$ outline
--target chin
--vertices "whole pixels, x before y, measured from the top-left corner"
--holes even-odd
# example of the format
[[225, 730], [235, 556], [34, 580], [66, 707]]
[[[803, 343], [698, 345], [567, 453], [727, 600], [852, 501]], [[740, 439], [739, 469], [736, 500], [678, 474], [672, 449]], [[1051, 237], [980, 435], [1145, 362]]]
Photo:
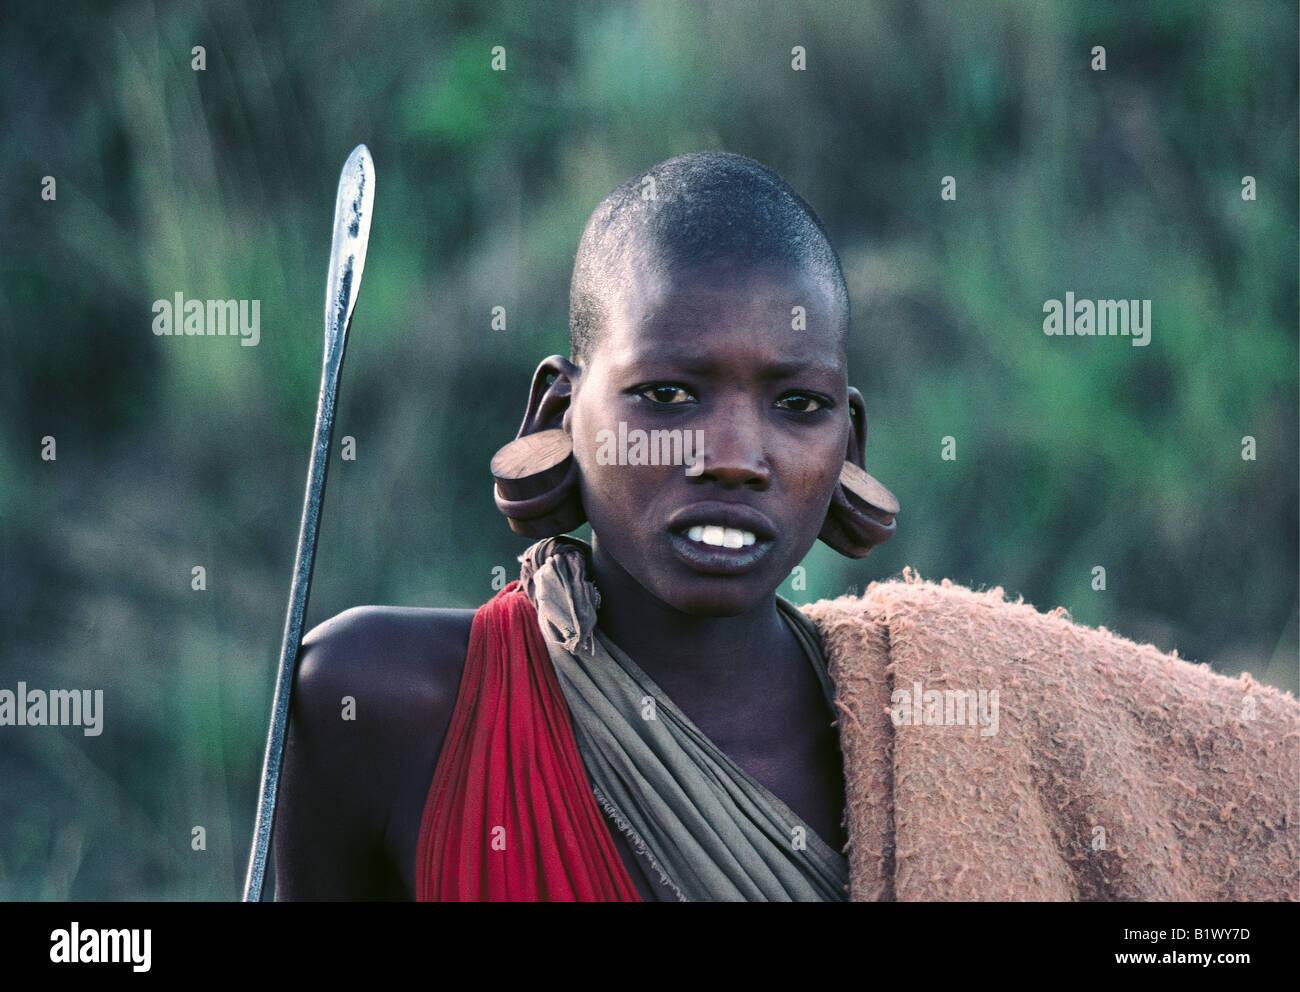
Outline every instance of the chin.
[[726, 618], [743, 615], [759, 604], [747, 600], [738, 601], [722, 597], [694, 598], [689, 601], [672, 601], [668, 604], [681, 612], [691, 616]]
[[672, 582], [659, 598], [668, 605], [683, 613], [694, 616], [730, 617], [742, 615], [761, 606], [770, 600], [779, 584], [757, 584], [755, 576], [735, 577], [722, 577], [698, 575], [684, 581]]

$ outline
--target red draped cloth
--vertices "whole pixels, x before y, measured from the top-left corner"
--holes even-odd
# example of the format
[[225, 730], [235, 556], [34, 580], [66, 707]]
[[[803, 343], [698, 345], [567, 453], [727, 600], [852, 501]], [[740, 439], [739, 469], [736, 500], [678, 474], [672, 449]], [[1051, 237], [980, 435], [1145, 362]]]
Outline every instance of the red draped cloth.
[[619, 856], [605, 817], [596, 803], [574, 736], [569, 711], [554, 671], [534, 607], [517, 580], [476, 611], [458, 697], [426, 803], [417, 850], [416, 898], [420, 901], [639, 901], [639, 896]]

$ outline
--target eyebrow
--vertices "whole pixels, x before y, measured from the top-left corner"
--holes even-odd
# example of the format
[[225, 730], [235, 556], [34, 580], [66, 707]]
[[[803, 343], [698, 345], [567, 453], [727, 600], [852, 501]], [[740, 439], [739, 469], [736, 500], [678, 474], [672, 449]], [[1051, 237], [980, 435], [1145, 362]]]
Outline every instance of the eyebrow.
[[[624, 368], [633, 369], [650, 365], [670, 365], [690, 374], [708, 375], [726, 367], [726, 363], [717, 361], [714, 357], [686, 353], [656, 352], [651, 354], [634, 355]], [[791, 378], [800, 375], [838, 375], [845, 371], [838, 363], [826, 362], [781, 361], [765, 365], [762, 369], [762, 377], [769, 379]]]

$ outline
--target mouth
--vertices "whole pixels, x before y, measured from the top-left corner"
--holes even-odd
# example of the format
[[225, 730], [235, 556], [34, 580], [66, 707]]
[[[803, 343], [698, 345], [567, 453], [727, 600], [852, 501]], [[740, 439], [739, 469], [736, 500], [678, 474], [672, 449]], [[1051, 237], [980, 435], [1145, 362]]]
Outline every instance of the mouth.
[[674, 515], [670, 520], [668, 530], [671, 543], [677, 555], [695, 570], [714, 575], [736, 575], [752, 569], [775, 545], [775, 529], [761, 513], [739, 504], [712, 501], [693, 505]]

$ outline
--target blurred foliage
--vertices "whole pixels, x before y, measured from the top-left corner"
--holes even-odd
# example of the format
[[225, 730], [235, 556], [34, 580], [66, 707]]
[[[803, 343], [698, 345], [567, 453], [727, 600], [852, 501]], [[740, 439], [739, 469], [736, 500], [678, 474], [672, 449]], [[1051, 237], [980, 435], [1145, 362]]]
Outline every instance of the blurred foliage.
[[[357, 438], [357, 460], [332, 466], [307, 625], [359, 603], [475, 607], [490, 597], [492, 571], [524, 548], [493, 508], [487, 463], [518, 426], [531, 373], [542, 356], [567, 350], [568, 271], [586, 215], [617, 182], [675, 153], [714, 147], [753, 156], [778, 171], [818, 209], [840, 249], [855, 310], [849, 372], [868, 400], [870, 470], [901, 497], [898, 536], [863, 562], [848, 563], [819, 545], [809, 554], [807, 591], [780, 590], [797, 601], [835, 595], [915, 565], [923, 576], [993, 587], [1191, 658], [1294, 690], [1297, 682], [1297, 12], [1294, 4], [891, 2], [779, 3], [7, 4], [1, 46], [5, 243], [0, 308], [0, 687], [103, 687], [108, 711], [98, 739], [72, 729], [0, 730], [0, 898], [234, 898], [244, 871], [319, 382], [323, 289], [337, 171], [355, 143], [368, 142], [377, 166], [376, 210], [364, 284], [349, 346], [335, 436]], [[1065, 294], [1153, 299], [1152, 343], [1044, 337], [1041, 305]], [[152, 335], [152, 300], [185, 297], [261, 299], [261, 344]], [[490, 72], [491, 46], [506, 46], [508, 71]], [[57, 462], [38, 458], [42, 436], [57, 437]], [[1091, 46], [1106, 46], [1107, 71], [1089, 69]], [[806, 46], [808, 70], [790, 71], [792, 46]], [[1256, 176], [1258, 201], [1241, 200], [1241, 176]], [[942, 176], [957, 177], [957, 201], [939, 199]], [[488, 327], [494, 305], [507, 307], [508, 331]], [[207, 851], [190, 850], [191, 826], [206, 827]], [[939, 460], [944, 435], [957, 437], [957, 461]], [[1258, 439], [1258, 461], [1241, 460], [1242, 436]], [[194, 564], [207, 567], [207, 591], [190, 590]], [[40, 199], [44, 175], [57, 177], [57, 200]], [[1090, 588], [1095, 564], [1107, 567], [1107, 591]], [[206, 70], [191, 70], [192, 46], [206, 46]]]

